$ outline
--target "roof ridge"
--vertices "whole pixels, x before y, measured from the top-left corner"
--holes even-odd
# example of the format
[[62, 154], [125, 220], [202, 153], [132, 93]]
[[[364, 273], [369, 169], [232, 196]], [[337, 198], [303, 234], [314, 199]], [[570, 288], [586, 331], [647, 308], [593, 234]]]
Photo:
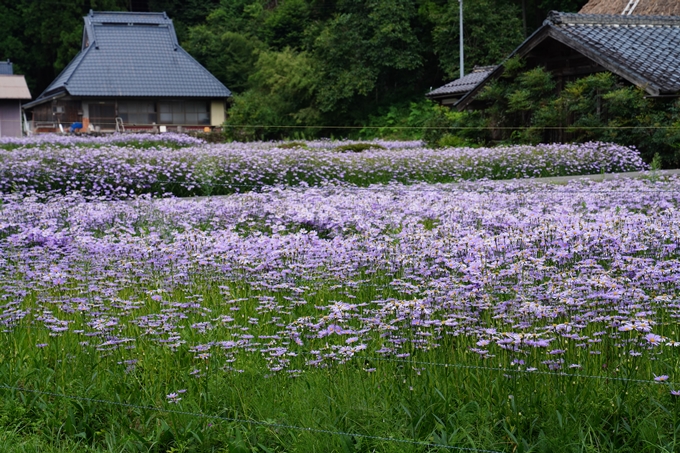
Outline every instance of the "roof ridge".
[[555, 11], [551, 11], [543, 25], [583, 24], [602, 25], [614, 24], [619, 25], [680, 25], [680, 16], [664, 16], [658, 15], [654, 16], [634, 15], [616, 15], [594, 14], [567, 13]]
[[116, 24], [130, 22], [134, 23], [136, 19], [145, 24], [167, 24], [172, 22], [166, 12], [138, 12], [116, 11], [96, 11], [90, 10], [88, 15], [83, 18], [91, 20], [93, 24]]
[[489, 65], [481, 66], [475, 65], [473, 68], [473, 73], [484, 72], [488, 72], [493, 70], [499, 65]]
[[161, 15], [165, 16], [167, 14], [164, 12], [141, 12], [119, 11], [98, 11], [90, 10], [90, 14], [111, 14], [134, 15]]

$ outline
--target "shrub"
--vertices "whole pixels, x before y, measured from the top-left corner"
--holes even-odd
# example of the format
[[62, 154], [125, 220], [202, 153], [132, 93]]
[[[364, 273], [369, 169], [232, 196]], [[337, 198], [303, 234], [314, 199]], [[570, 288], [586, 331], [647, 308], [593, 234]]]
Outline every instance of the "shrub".
[[386, 148], [381, 145], [373, 143], [354, 143], [352, 144], [343, 145], [333, 148], [337, 151], [342, 152], [353, 152], [357, 153], [372, 149], [376, 149], [385, 150]]
[[276, 145], [276, 148], [287, 149], [295, 149], [299, 148], [308, 149], [308, 147], [305, 143], [296, 141], [292, 142], [288, 142]]
[[505, 72], [501, 77], [485, 87], [477, 99], [488, 104], [475, 112], [442, 112], [433, 123], [439, 128], [425, 137], [428, 144], [441, 146], [440, 141], [446, 133], [446, 127], [459, 130], [455, 135], [473, 137], [476, 141], [501, 143], [532, 144], [555, 142], [570, 142], [583, 143], [591, 141], [611, 142], [626, 146], [636, 146], [647, 163], [651, 162], [655, 153], [659, 153], [663, 168], [680, 166], [680, 128], [680, 102], [676, 99], [654, 99], [649, 97], [645, 91], [628, 83], [614, 74], [606, 72], [589, 75], [567, 83], [558, 95], [555, 89], [555, 82], [550, 72], [540, 67], [527, 70], [521, 60], [512, 59], [505, 63]]

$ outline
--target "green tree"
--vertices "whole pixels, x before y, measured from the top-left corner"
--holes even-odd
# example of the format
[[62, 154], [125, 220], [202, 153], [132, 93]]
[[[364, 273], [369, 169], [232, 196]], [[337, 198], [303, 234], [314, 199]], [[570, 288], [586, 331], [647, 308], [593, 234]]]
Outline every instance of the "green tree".
[[184, 44], [185, 49], [190, 53], [231, 90], [237, 93], [245, 91], [248, 87], [248, 79], [255, 70], [259, 50], [263, 50], [267, 47], [262, 42], [237, 32], [227, 31], [218, 34], [206, 25], [201, 25], [190, 29], [188, 40]]
[[423, 63], [423, 49], [412, 25], [416, 11], [415, 2], [410, 0], [373, 0], [357, 1], [343, 0], [338, 2], [336, 15], [323, 26], [314, 43], [313, 54], [320, 66], [324, 82], [317, 93], [317, 101], [320, 109], [325, 112], [333, 112], [333, 116], [345, 124], [365, 117], [366, 107], [371, 110], [385, 103], [386, 99], [405, 89]]
[[293, 135], [290, 131], [310, 134], [315, 132], [312, 128], [289, 129], [290, 126], [316, 125], [319, 121], [321, 115], [314, 105], [314, 95], [319, 84], [318, 72], [313, 59], [305, 52], [296, 52], [287, 47], [282, 52], [270, 51], [260, 52], [255, 66], [255, 70], [249, 79], [250, 89], [243, 93], [235, 95], [226, 125], [228, 134], [231, 138], [244, 140], [259, 139], [270, 139]]
[[[475, 65], [487, 65], [498, 64], [516, 47], [523, 41], [521, 11], [518, 6], [503, 0], [476, 0], [464, 2], [464, 49], [467, 72]], [[429, 18], [432, 24], [433, 51], [438, 57], [440, 66], [449, 79], [459, 77], [460, 72], [459, 31], [459, 3], [454, 1], [441, 4], [431, 2], [428, 7]]]
[[148, 5], [149, 11], [166, 12], [172, 20], [177, 33], [178, 39], [182, 43], [187, 36], [189, 28], [204, 23], [209, 14], [219, 6], [220, 0], [149, 0]]
[[9, 59], [16, 63], [15, 72], [25, 74], [32, 94], [35, 97], [43, 91], [80, 50], [84, 16], [91, 10], [124, 10], [127, 4], [127, 0], [75, 0], [57, 3], [50, 1], [17, 0], [12, 3], [4, 2], [0, 7], [0, 26], [4, 33], [0, 37], [0, 59], [5, 60]]
[[273, 48], [277, 50], [281, 50], [287, 47], [298, 49], [303, 49], [305, 37], [311, 14], [312, 5], [308, 2], [304, 0], [286, 0], [280, 4], [280, 6], [271, 10], [264, 20], [263, 27], [264, 40]]

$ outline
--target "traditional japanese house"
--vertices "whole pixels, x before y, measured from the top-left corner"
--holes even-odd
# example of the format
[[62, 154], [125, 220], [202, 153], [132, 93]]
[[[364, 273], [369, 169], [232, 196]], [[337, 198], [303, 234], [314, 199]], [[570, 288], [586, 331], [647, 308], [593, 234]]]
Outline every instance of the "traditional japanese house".
[[23, 75], [14, 75], [12, 63], [8, 61], [6, 62], [0, 62], [0, 137], [18, 137], [22, 135], [22, 115], [21, 102], [32, 98]]
[[172, 21], [163, 13], [90, 12], [85, 18], [81, 49], [78, 54], [44, 92], [34, 101], [23, 106], [29, 112], [31, 128], [36, 132], [52, 132], [79, 125], [79, 131], [104, 132], [138, 130], [183, 130], [219, 127], [225, 120], [226, 102], [232, 92], [179, 46]]
[[[644, 90], [651, 96], [680, 96], [680, 16], [615, 15], [581, 14], [551, 12], [543, 25], [520, 45], [508, 58], [518, 56], [525, 60], [527, 70], [541, 65], [555, 76], [558, 91], [568, 81], [596, 72], [609, 71]], [[500, 65], [455, 103], [456, 108], [463, 109], [469, 106], [485, 85], [501, 75], [505, 67]]]
[[[576, 14], [552, 12], [542, 26], [515, 50], [509, 57], [518, 55], [527, 60], [528, 68], [540, 65], [545, 67], [556, 75], [560, 86], [566, 81], [595, 72], [610, 71], [645, 89], [653, 96], [675, 94], [679, 92], [677, 75], [680, 71], [680, 17], [680, 0], [591, 0]], [[468, 75], [432, 91], [425, 96], [444, 105], [455, 105], [458, 109], [475, 108], [477, 94], [490, 81], [504, 73], [502, 65], [481, 73]]]

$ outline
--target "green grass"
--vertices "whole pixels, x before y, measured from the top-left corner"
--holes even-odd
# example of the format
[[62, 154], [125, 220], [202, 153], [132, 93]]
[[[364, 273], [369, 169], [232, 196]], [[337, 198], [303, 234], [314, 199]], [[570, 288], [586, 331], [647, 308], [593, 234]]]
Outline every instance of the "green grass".
[[[677, 368], [678, 354], [670, 353], [655, 361], [621, 355], [605, 336], [601, 356], [570, 349], [565, 361], [583, 363], [584, 370], [564, 370], [565, 375], [513, 372], [494, 368], [508, 368], [504, 350], [495, 349], [496, 358], [481, 360], [468, 349], [475, 344], [464, 337], [442, 336], [439, 348], [414, 350], [409, 358], [381, 360], [375, 352], [358, 353], [344, 364], [314, 370], [302, 366], [308, 356], [291, 357], [292, 368], [305, 369], [300, 373], [272, 373], [263, 354], [236, 353], [233, 357], [215, 350], [209, 358], [198, 359], [188, 346], [206, 339], [186, 330], [181, 337], [188, 342], [175, 350], [161, 346], [132, 323], [124, 329], [124, 336], [137, 338], [135, 350], [123, 346], [106, 351], [79, 344], [85, 338], [69, 332], [55, 338], [44, 328], [25, 322], [0, 336], [0, 383], [37, 392], [0, 389], [0, 451], [15, 452], [374, 452], [455, 452], [442, 446], [512, 452], [677, 452], [680, 408], [666, 385], [607, 379], [612, 376], [639, 379]], [[280, 301], [289, 291], [257, 291], [242, 283], [198, 280], [173, 292], [172, 300], [188, 302], [199, 295], [213, 317], [230, 314], [242, 322], [257, 314], [256, 296], [269, 295]], [[379, 288], [385, 281], [376, 275], [369, 286], [353, 290], [322, 288], [304, 297], [317, 305], [329, 300], [370, 301], [377, 296], [410, 298], [395, 291]], [[158, 304], [133, 287], [117, 296], [122, 300], [139, 300], [144, 303], [133, 313], [158, 312]], [[237, 312], [224, 305], [218, 285], [229, 284], [232, 296], [242, 299]], [[263, 315], [252, 334], [272, 334], [278, 329]], [[311, 311], [310, 304], [284, 310], [282, 318], [300, 317]], [[75, 313], [61, 317], [73, 321], [70, 331], [83, 327], [81, 314]], [[78, 286], [74, 283], [71, 291], [68, 286], [53, 292], [54, 297], [68, 297]], [[177, 404], [168, 403], [166, 395], [186, 388]], [[182, 324], [187, 326], [203, 318], [195, 312]], [[124, 308], [108, 313], [126, 321]], [[436, 444], [442, 447], [397, 442], [391, 439]], [[138, 358], [134, 369], [128, 369], [125, 360]], [[36, 303], [36, 295], [27, 295], [26, 307]], [[190, 376], [188, 370], [200, 369], [200, 377]], [[229, 365], [243, 372], [221, 370]]]

